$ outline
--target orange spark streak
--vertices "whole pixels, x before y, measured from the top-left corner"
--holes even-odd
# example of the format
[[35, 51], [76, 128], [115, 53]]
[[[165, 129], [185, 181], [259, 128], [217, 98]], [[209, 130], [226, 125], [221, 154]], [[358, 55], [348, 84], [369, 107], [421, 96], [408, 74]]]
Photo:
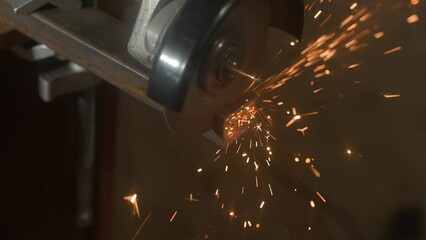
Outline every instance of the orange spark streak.
[[315, 165], [311, 165], [310, 170], [311, 168], [311, 170], [317, 178], [320, 178], [321, 176], [320, 172], [313, 166]]
[[177, 214], [177, 212], [176, 210], [172, 216], [169, 221], [172, 222], [173, 222]]
[[403, 47], [400, 46], [396, 47], [385, 52], [384, 51], [384, 55], [388, 55], [399, 51], [403, 49], [401, 48]]
[[138, 216], [138, 218], [140, 218], [139, 205], [138, 207], [137, 198], [137, 194], [132, 194], [134, 195], [130, 195], [123, 197], [124, 200], [130, 203], [133, 207], [133, 214]]
[[361, 65], [360, 63], [356, 64], [353, 64], [349, 66], [348, 65], [348, 69], [352, 69], [357, 67]]
[[325, 203], [327, 202], [325, 198], [318, 192], [316, 192], [316, 193], [321, 200]]
[[314, 17], [314, 19], [317, 19], [320, 15], [322, 12], [322, 10], [319, 10]]
[[145, 224], [146, 224], [152, 213], [153, 212], [149, 212], [149, 213], [140, 226], [135, 234], [132, 238], [132, 240], [135, 240], [138, 235], [139, 235]]
[[273, 196], [273, 192], [272, 189], [271, 184], [268, 184], [268, 185], [270, 192], [271, 196]]
[[378, 39], [384, 36], [384, 32], [382, 31], [380, 32], [378, 32], [375, 34], [374, 35], [375, 38]]
[[402, 96], [399, 94], [384, 94], [383, 96], [386, 98], [399, 98]]

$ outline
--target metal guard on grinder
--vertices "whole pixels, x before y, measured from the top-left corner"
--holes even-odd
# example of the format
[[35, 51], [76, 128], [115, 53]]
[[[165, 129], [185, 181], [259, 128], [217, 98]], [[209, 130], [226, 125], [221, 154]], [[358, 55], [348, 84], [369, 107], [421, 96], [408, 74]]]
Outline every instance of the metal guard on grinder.
[[[200, 99], [189, 99], [187, 95], [191, 84], [198, 81], [200, 69], [210, 47], [215, 39], [217, 31], [228, 14], [236, 7], [249, 0], [213, 0], [209, 1], [187, 0], [165, 34], [154, 60], [154, 65], [148, 85], [148, 96], [162, 105], [166, 108], [166, 117], [172, 130], [178, 134], [188, 136], [201, 133], [200, 129], [205, 131], [211, 128], [214, 112], [210, 115], [206, 114], [198, 116], [184, 107], [187, 101], [196, 101]], [[258, 0], [260, 5], [265, 4], [270, 6], [270, 16], [264, 16], [271, 26], [276, 27], [300, 39], [303, 29], [304, 9], [303, 0], [272, 0], [268, 3], [263, 0]], [[191, 123], [197, 125], [195, 132], [185, 133]], [[181, 124], [187, 125], [180, 129]], [[229, 99], [230, 103], [236, 99]]]

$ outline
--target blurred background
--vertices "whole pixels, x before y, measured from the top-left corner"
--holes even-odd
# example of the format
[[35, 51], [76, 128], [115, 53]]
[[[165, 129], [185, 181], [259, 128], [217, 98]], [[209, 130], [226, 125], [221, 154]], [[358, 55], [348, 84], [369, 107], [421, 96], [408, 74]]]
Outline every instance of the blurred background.
[[[0, 76], [2, 84], [0, 130], [2, 165], [0, 169], [0, 239], [297, 239], [360, 239], [409, 240], [426, 239], [426, 94], [426, 43], [425, 3], [421, 1], [370, 1], [357, 1], [358, 7], [366, 6], [374, 13], [371, 23], [386, 34], [383, 38], [367, 40], [369, 46], [354, 53], [340, 50], [327, 65], [332, 74], [322, 79], [305, 72], [276, 91], [261, 97], [265, 100], [277, 95], [277, 102], [285, 102], [281, 108], [274, 107], [276, 114], [272, 131], [276, 140], [269, 143], [273, 152], [272, 167], [258, 173], [260, 188], [255, 187], [255, 173], [239, 163], [241, 156], [233, 146], [215, 162], [220, 147], [203, 136], [192, 139], [183, 139], [170, 132], [161, 113], [103, 81], [96, 89], [96, 117], [95, 158], [90, 219], [82, 224], [79, 209], [76, 177], [79, 173], [79, 163], [75, 161], [79, 144], [75, 95], [64, 96], [45, 104], [38, 96], [37, 75], [64, 64], [58, 59], [29, 62], [18, 57], [9, 47], [27, 39], [16, 32], [0, 38]], [[302, 41], [293, 45], [290, 38], [272, 40], [285, 54], [271, 64], [277, 69], [285, 68], [299, 58], [305, 46], [326, 33], [344, 31], [339, 25], [351, 12], [352, 2], [304, 1], [313, 8], [307, 10], [305, 35]], [[99, 0], [99, 7], [132, 29], [138, 2]], [[284, 126], [292, 118], [288, 114], [295, 108], [299, 114], [319, 112], [315, 115], [304, 117], [288, 128]], [[140, 218], [132, 214], [134, 207], [122, 198], [137, 193]], [[415, 13], [420, 21], [409, 24], [407, 18]], [[329, 14], [333, 20], [319, 28]], [[384, 55], [386, 51], [400, 47], [400, 51]], [[359, 63], [354, 69], [347, 67]], [[245, 186], [244, 195], [240, 186]], [[307, 127], [303, 135], [300, 130]], [[308, 158], [315, 164], [307, 163]]]

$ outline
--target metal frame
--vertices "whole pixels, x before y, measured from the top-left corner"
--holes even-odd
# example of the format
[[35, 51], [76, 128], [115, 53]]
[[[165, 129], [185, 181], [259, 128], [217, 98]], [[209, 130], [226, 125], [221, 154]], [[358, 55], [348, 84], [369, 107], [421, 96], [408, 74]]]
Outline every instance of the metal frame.
[[146, 95], [146, 89], [149, 76], [149, 70], [132, 58], [127, 51], [127, 43], [131, 33], [130, 26], [126, 27], [117, 20], [103, 12], [94, 8], [86, 8], [78, 10], [70, 10], [66, 11], [58, 9], [53, 9], [41, 11], [27, 15], [19, 14], [15, 14], [10, 4], [5, 0], [0, 0], [0, 22], [3, 22], [31, 38], [41, 43], [46, 45], [57, 53], [78, 64], [122, 90], [130, 94], [159, 111], [163, 111], [163, 107], [151, 100]]

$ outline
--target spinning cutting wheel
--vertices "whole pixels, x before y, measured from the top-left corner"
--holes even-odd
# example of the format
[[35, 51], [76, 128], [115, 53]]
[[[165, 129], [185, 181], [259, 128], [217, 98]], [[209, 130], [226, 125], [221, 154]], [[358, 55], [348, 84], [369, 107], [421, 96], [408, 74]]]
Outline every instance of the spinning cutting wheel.
[[[259, 0], [191, 0], [159, 1], [145, 0], [142, 4], [138, 19], [129, 46], [129, 52], [142, 63], [152, 69], [148, 86], [148, 96], [162, 105], [166, 108], [166, 119], [171, 129], [176, 133], [182, 136], [190, 136], [203, 133], [213, 127], [215, 116], [243, 96], [247, 88], [256, 77], [256, 67], [263, 52], [264, 52], [270, 26], [274, 26], [295, 36], [300, 38], [303, 26], [303, 2], [298, 0], [273, 1]], [[217, 134], [222, 135], [220, 129]]]

